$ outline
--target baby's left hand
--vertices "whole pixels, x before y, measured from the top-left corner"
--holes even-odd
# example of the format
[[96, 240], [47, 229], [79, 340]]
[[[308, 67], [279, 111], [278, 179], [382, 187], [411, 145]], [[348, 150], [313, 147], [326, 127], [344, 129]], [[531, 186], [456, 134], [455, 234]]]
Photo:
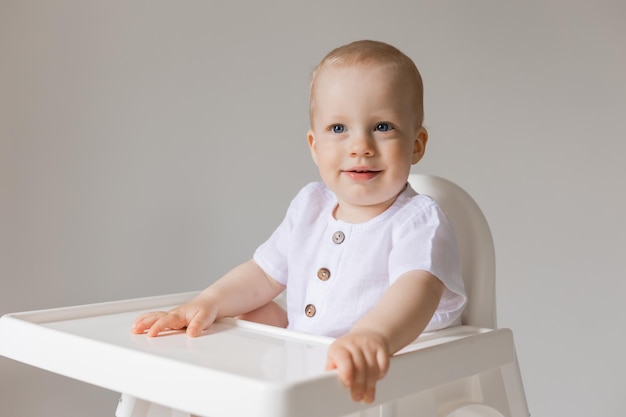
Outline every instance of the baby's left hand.
[[374, 332], [360, 330], [349, 333], [333, 342], [329, 348], [326, 370], [337, 369], [341, 383], [351, 389], [351, 396], [354, 401], [363, 401], [368, 404], [374, 401], [376, 382], [384, 377], [389, 367], [390, 350], [387, 341], [380, 335]]

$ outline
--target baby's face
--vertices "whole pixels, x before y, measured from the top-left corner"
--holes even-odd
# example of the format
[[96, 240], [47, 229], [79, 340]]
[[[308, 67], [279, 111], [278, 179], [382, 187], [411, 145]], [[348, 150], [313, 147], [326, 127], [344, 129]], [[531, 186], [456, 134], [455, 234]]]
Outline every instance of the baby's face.
[[405, 186], [411, 166], [421, 160], [427, 140], [427, 132], [419, 125], [411, 94], [398, 73], [384, 66], [361, 65], [348, 67], [325, 66], [317, 76], [315, 87], [312, 93], [311, 126], [308, 136], [312, 156], [319, 169], [322, 179], [336, 195], [339, 201], [336, 217], [351, 222], [367, 221], [386, 210]]

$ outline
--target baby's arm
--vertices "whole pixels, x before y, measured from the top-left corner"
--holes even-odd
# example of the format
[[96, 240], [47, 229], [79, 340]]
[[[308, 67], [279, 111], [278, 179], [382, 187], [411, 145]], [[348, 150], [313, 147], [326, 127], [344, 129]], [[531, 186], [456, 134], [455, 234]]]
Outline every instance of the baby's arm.
[[337, 339], [329, 349], [326, 369], [338, 369], [339, 378], [343, 385], [350, 388], [353, 400], [369, 403], [374, 402], [376, 381], [384, 377], [388, 369], [390, 356], [414, 340], [425, 329], [437, 308], [444, 289], [443, 283], [433, 275], [425, 271], [411, 271], [401, 276], [385, 293], [373, 309], [357, 321], [349, 333]]
[[148, 336], [155, 336], [167, 329], [178, 329], [187, 328], [187, 334], [193, 337], [197, 336], [217, 320], [224, 317], [234, 317], [254, 310], [269, 303], [284, 290], [284, 286], [267, 275], [254, 261], [250, 260], [233, 269], [190, 301], [167, 312], [153, 312], [145, 314], [137, 318], [132, 329], [133, 333], [139, 334], [148, 331]]

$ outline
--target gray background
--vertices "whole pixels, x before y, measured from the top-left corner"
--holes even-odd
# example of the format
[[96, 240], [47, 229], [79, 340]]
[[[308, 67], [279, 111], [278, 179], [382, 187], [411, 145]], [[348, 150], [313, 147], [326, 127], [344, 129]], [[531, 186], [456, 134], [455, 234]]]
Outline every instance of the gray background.
[[[623, 416], [625, 286], [623, 260], [626, 253], [624, 211], [626, 80], [626, 7], [623, 1], [440, 1], [231, 2], [203, 1], [0, 1], [0, 314], [201, 289], [252, 253], [280, 221], [291, 198], [302, 185], [319, 177], [306, 149], [307, 85], [312, 68], [329, 49], [351, 40], [369, 38], [390, 42], [410, 55], [421, 69], [426, 85], [426, 124], [431, 134], [426, 156], [414, 171], [440, 175], [459, 183], [477, 199], [491, 224], [497, 250], [497, 290], [499, 326], [513, 329], [532, 416]], [[118, 395], [0, 358], [0, 415], [5, 416], [112, 416]]]

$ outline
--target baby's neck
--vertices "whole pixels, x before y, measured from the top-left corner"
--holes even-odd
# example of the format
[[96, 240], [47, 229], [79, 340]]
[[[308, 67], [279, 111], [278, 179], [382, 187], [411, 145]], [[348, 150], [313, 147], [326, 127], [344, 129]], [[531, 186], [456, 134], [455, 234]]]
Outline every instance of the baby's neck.
[[408, 182], [397, 195], [390, 200], [376, 204], [370, 205], [355, 205], [340, 201], [337, 204], [333, 212], [333, 216], [336, 220], [340, 220], [345, 222], [354, 224], [367, 222], [378, 216], [384, 212], [390, 207], [392, 206], [397, 199], [404, 191], [408, 187]]
[[337, 204], [334, 210], [333, 215], [335, 219], [354, 224], [360, 223], [364, 223], [376, 217], [384, 212], [392, 205], [395, 199], [387, 204], [371, 206], [353, 206], [346, 204]]

